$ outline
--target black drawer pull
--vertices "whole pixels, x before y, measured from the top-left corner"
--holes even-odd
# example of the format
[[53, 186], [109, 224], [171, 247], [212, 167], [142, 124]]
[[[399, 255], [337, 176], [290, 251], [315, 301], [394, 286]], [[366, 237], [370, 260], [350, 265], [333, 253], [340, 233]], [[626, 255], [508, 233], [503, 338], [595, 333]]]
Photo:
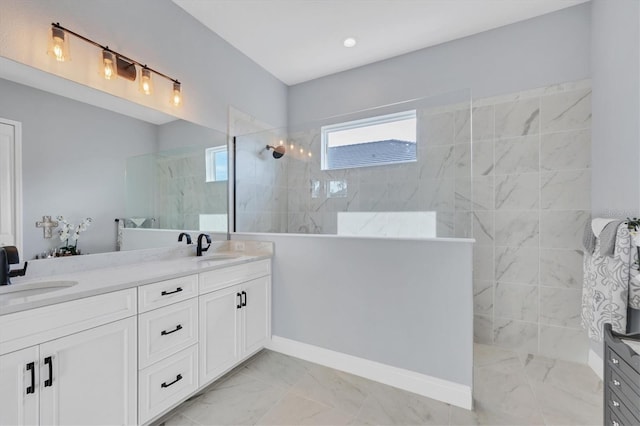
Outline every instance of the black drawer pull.
[[242, 305], [243, 307], [247, 305], [247, 293], [244, 291], [242, 291], [242, 295], [244, 298], [243, 303], [242, 301]]
[[179, 381], [183, 378], [181, 374], [178, 374], [175, 380], [169, 383], [164, 382], [161, 385], [162, 388], [167, 388], [171, 386]]
[[179, 323], [174, 330], [169, 331], [163, 330], [161, 333], [161, 335], [168, 335], [180, 330], [183, 328]]
[[617, 387], [619, 387], [621, 384], [618, 380], [614, 379], [613, 380], [613, 385]]
[[161, 292], [161, 296], [163, 296], [178, 293], [183, 291], [182, 287], [177, 287], [176, 290], [172, 291], [163, 291]]
[[44, 387], [51, 387], [53, 382], [53, 373], [52, 358], [50, 355], [49, 357], [45, 357], [44, 362], [45, 365], [48, 365], [48, 374], [49, 378], [44, 381]]
[[237, 306], [237, 309], [240, 309], [242, 306], [242, 298], [241, 293], [237, 293], [237, 296], [239, 299]]
[[30, 371], [31, 385], [26, 388], [26, 394], [31, 394], [35, 393], [35, 362], [31, 362], [26, 365], [27, 372], [28, 371]]

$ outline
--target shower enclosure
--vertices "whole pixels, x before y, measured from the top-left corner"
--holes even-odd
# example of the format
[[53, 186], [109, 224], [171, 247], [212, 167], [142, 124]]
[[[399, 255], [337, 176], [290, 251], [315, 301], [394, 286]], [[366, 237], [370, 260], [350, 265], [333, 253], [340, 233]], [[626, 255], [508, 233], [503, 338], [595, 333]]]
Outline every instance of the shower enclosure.
[[234, 232], [247, 232], [323, 234], [398, 237], [470, 237], [472, 233], [472, 118], [470, 90], [462, 90], [409, 101], [328, 118], [311, 123], [235, 136], [235, 187]]

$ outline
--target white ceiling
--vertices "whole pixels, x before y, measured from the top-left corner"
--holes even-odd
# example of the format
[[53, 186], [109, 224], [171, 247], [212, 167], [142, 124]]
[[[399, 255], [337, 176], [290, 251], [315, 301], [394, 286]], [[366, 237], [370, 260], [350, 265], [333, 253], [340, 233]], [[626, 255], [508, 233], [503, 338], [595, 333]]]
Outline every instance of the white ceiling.
[[[474, 34], [579, 4], [589, 0], [172, 0], [178, 5], [287, 85], [292, 85]], [[355, 48], [343, 48], [343, 39], [353, 36], [358, 41]]]

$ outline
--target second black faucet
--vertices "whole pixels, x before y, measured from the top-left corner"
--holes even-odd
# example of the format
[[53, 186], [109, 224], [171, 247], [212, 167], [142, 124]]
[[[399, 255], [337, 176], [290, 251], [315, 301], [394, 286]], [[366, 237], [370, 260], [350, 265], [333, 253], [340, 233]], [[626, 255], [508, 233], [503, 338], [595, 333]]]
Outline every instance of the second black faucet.
[[[211, 239], [210, 235], [202, 233], [198, 236], [197, 243], [197, 256], [202, 256], [203, 252], [206, 252], [209, 248], [211, 244]], [[206, 248], [202, 246], [202, 242], [203, 238], [207, 240], [208, 246], [207, 244]]]

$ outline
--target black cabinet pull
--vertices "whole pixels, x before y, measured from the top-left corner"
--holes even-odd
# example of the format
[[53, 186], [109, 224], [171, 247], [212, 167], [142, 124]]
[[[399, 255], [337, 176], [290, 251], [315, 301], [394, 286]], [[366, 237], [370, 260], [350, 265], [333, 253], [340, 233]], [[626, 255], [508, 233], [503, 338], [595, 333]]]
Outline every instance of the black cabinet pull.
[[243, 303], [242, 301], [242, 305], [243, 307], [247, 305], [247, 293], [244, 291], [242, 291], [242, 295], [244, 298]]
[[31, 362], [26, 365], [27, 372], [28, 371], [30, 371], [31, 381], [31, 385], [26, 388], [26, 394], [31, 394], [35, 393], [35, 362]]
[[44, 358], [44, 365], [48, 365], [48, 376], [49, 378], [44, 381], [44, 387], [51, 387], [53, 382], [53, 371], [52, 358], [53, 357], [49, 356]]
[[181, 287], [177, 287], [176, 290], [172, 291], [163, 291], [161, 292], [161, 296], [163, 296], [173, 294], [180, 292], [184, 291], [183, 290]]
[[238, 300], [237, 309], [240, 309], [242, 306], [242, 298], [241, 293], [237, 293]]
[[163, 330], [161, 333], [161, 335], [168, 335], [180, 330], [183, 328], [179, 323], [174, 330], [169, 331]]
[[164, 383], [161, 384], [162, 389], [163, 388], [167, 388], [170, 386], [171, 386], [179, 381], [183, 378], [181, 374], [178, 374], [175, 380], [169, 383], [164, 382]]

